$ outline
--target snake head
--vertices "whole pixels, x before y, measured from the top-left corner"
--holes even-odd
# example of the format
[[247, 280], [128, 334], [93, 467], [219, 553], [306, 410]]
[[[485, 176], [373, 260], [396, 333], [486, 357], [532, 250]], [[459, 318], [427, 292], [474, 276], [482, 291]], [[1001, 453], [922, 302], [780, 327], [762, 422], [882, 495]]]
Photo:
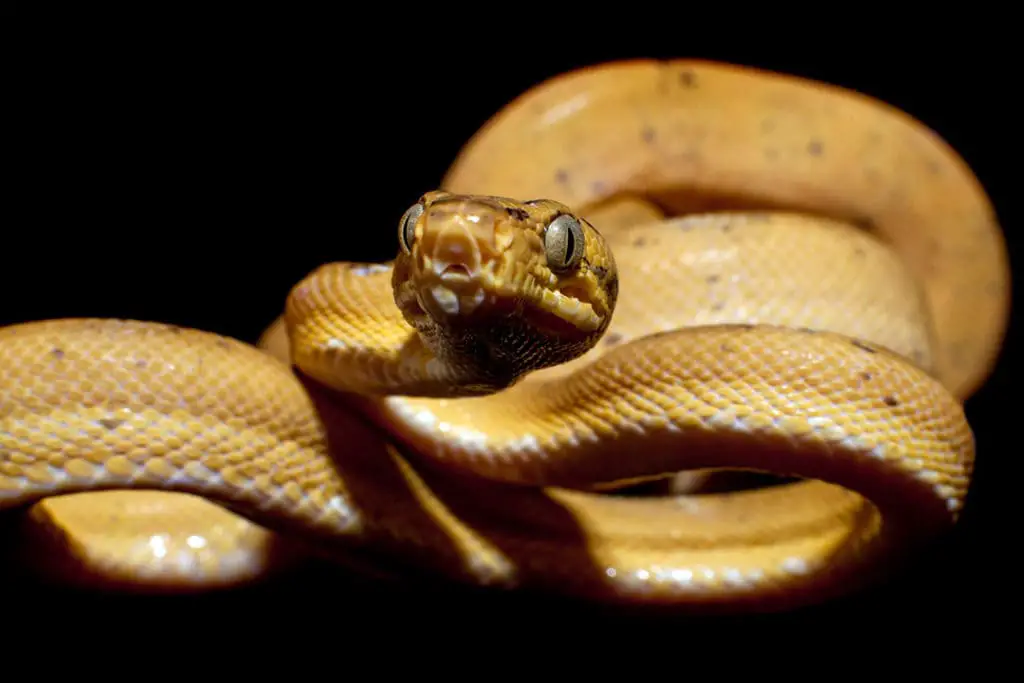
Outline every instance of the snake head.
[[497, 196], [461, 195], [438, 191], [427, 193], [403, 215], [399, 223], [400, 251], [394, 263], [392, 285], [396, 302], [403, 315], [441, 360], [471, 367], [488, 381], [510, 383], [526, 372], [572, 360], [590, 349], [608, 327], [618, 296], [618, 274], [611, 251], [596, 229], [558, 202], [543, 199], [521, 202]]

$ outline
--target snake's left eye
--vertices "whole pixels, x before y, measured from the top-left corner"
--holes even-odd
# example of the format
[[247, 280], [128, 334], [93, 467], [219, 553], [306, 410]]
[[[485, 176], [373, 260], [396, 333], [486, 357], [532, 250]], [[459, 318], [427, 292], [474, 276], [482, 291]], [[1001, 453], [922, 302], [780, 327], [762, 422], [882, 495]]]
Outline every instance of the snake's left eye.
[[416, 203], [408, 209], [403, 215], [399, 223], [399, 242], [402, 249], [406, 254], [410, 254], [415, 238], [415, 226], [418, 219], [425, 209], [422, 203]]
[[544, 247], [548, 266], [555, 271], [566, 271], [575, 268], [582, 259], [585, 249], [585, 240], [583, 231], [579, 221], [571, 215], [564, 214], [557, 217], [548, 225], [544, 234]]

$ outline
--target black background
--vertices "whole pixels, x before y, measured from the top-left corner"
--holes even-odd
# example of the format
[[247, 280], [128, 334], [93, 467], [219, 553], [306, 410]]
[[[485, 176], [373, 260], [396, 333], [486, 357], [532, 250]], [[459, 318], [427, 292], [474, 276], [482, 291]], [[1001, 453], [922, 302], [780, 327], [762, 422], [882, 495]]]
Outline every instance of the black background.
[[[268, 13], [218, 19], [215, 29], [200, 15], [170, 19], [153, 11], [60, 29], [70, 34], [57, 37], [42, 23], [28, 27], [11, 100], [18, 125], [7, 130], [16, 165], [7, 205], [24, 209], [6, 215], [0, 324], [64, 316], [131, 317], [193, 326], [252, 341], [276, 315], [291, 285], [318, 264], [331, 260], [383, 260], [392, 257], [397, 217], [421, 192], [435, 187], [462, 143], [508, 100], [548, 77], [587, 64], [632, 57], [697, 57], [747, 64], [827, 81], [871, 94], [916, 116], [950, 142], [972, 166], [994, 200], [1017, 262], [1015, 178], [1005, 167], [1019, 151], [1007, 92], [1009, 47], [997, 35], [960, 45], [967, 27], [883, 36], [870, 32], [832, 41], [810, 30], [748, 43], [723, 25], [675, 23], [676, 29], [649, 34], [650, 25], [597, 33], [569, 20], [530, 26], [535, 17], [449, 19], [426, 11], [412, 15], [391, 5], [382, 17], [358, 19], [350, 13], [311, 15]], [[944, 630], [963, 615], [977, 636], [983, 611], [1008, 599], [1012, 545], [997, 540], [1009, 533], [1012, 414], [1016, 361], [1006, 352], [992, 379], [966, 406], [980, 446], [976, 484], [964, 522], [947, 544], [872, 593], [793, 615], [741, 622], [763, 634], [775, 623], [838, 624], [858, 620]], [[292, 579], [236, 594], [160, 600], [161, 608], [220, 618], [277, 607], [291, 615], [344, 609], [346, 622], [384, 618], [414, 629], [442, 611], [464, 625], [524, 618], [568, 628], [614, 629], [648, 620], [582, 607], [509, 596], [407, 593], [352, 586], [328, 568], [316, 567]], [[63, 605], [98, 603], [27, 582], [19, 590], [41, 602], [59, 597]], [[103, 608], [144, 615], [154, 602], [107, 599]], [[709, 621], [681, 622], [705, 630]], [[1014, 327], [1005, 348], [1021, 337]]]

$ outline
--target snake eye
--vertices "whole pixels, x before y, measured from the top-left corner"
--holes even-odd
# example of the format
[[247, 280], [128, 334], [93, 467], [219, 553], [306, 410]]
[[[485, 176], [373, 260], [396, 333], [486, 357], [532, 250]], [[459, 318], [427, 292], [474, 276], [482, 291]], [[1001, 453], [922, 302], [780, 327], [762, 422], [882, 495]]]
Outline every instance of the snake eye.
[[544, 245], [548, 266], [555, 271], [565, 271], [574, 268], [581, 260], [585, 251], [584, 234], [579, 221], [571, 215], [563, 214], [557, 217], [548, 225], [544, 235]]
[[399, 242], [402, 249], [406, 254], [410, 254], [415, 238], [415, 228], [416, 222], [425, 209], [422, 203], [416, 203], [407, 210], [403, 215], [399, 223]]

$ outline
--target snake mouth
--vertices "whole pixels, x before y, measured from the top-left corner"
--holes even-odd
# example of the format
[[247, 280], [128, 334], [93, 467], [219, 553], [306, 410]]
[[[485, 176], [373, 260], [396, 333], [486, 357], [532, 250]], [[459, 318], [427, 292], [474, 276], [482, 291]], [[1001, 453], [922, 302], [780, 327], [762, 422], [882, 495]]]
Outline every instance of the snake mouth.
[[447, 264], [441, 271], [439, 275], [440, 281], [447, 285], [461, 285], [468, 284], [472, 279], [472, 275], [468, 266], [461, 264]]
[[586, 300], [583, 292], [566, 289], [560, 292], [551, 292], [551, 296], [544, 296], [540, 301], [524, 307], [523, 317], [534, 328], [559, 337], [573, 336], [590, 333], [600, 327], [601, 319]]
[[586, 288], [574, 284], [557, 289], [544, 287], [533, 277], [507, 279], [494, 276], [486, 270], [473, 273], [462, 265], [449, 265], [437, 277], [416, 287], [416, 297], [419, 307], [439, 322], [461, 326], [486, 326], [510, 316], [518, 316], [536, 329], [562, 337], [567, 335], [588, 334], [602, 327], [604, 319], [595, 309]]
[[553, 280], [545, 282], [538, 278], [525, 263], [507, 260], [503, 263], [496, 261], [486, 264], [476, 277], [480, 289], [481, 303], [488, 302], [486, 308], [505, 313], [513, 309], [526, 319], [541, 328], [589, 333], [601, 327], [605, 318], [593, 307], [591, 294], [586, 287], [577, 283], [559, 284]]
[[591, 292], [582, 283], [567, 283], [559, 286], [554, 282], [542, 283], [525, 263], [494, 259], [477, 268], [465, 263], [440, 263], [427, 259], [416, 287], [417, 299], [421, 307], [439, 321], [446, 320], [450, 323], [486, 324], [489, 319], [517, 313], [540, 328], [564, 332], [573, 331], [588, 333], [600, 328], [605, 318], [593, 306]]
[[564, 286], [559, 291], [561, 297], [562, 305], [569, 305], [569, 302], [575, 302], [580, 305], [585, 305], [593, 307], [588, 293], [584, 288], [577, 286]]
[[591, 302], [589, 294], [585, 289], [579, 286], [568, 285], [557, 289], [541, 288], [541, 293], [534, 301], [534, 306], [542, 312], [559, 319], [565, 323], [585, 332], [590, 332], [600, 328], [604, 317], [599, 315]]

